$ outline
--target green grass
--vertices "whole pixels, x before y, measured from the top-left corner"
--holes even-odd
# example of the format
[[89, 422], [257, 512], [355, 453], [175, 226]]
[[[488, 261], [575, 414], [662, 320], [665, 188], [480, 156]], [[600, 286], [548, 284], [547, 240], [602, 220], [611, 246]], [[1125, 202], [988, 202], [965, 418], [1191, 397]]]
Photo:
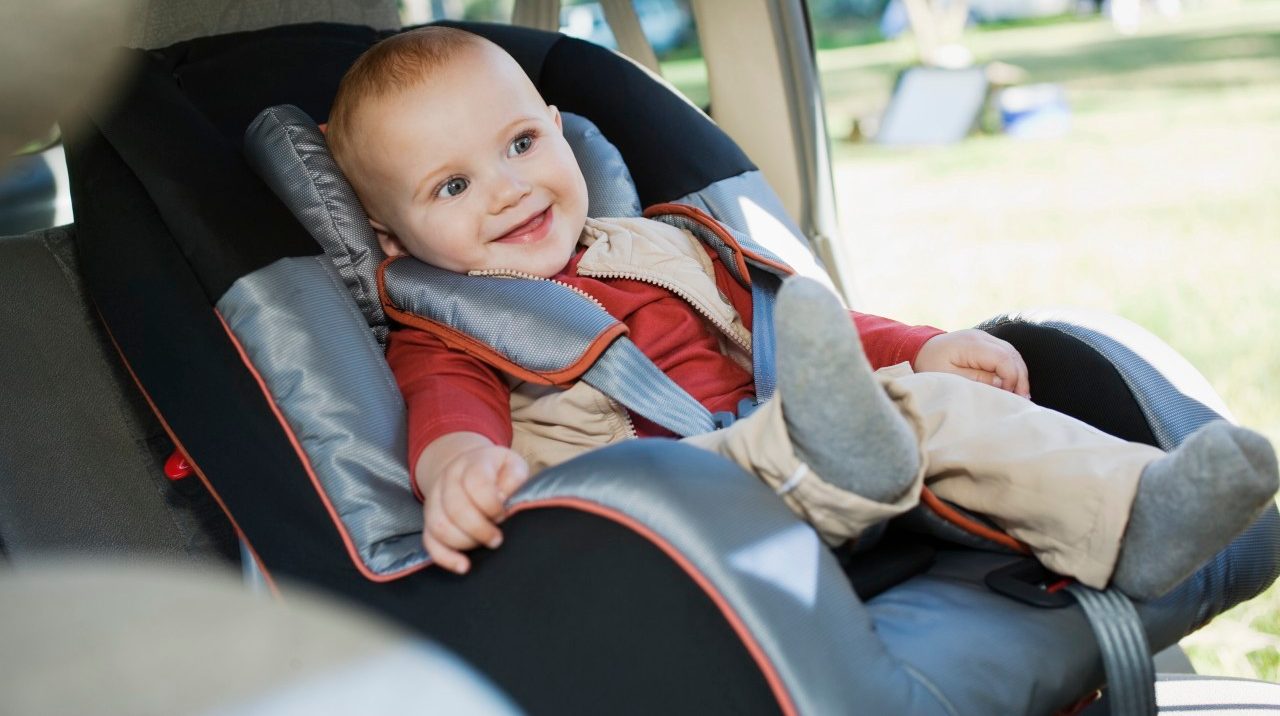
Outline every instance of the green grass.
[[[970, 33], [966, 41], [980, 60], [1000, 60], [1026, 69], [1029, 82], [1063, 83], [1074, 114], [1072, 132], [1060, 140], [1031, 142], [984, 134], [950, 147], [904, 150], [845, 142], [852, 120], [882, 110], [897, 72], [914, 58], [909, 40], [822, 51], [819, 55], [835, 159], [834, 171], [845, 244], [853, 257], [844, 274], [853, 277], [864, 310], [950, 329], [968, 326], [1001, 312], [1043, 305], [1071, 305], [1113, 312], [1147, 327], [1189, 359], [1220, 393], [1237, 418], [1280, 443], [1280, 0], [1257, 1], [1190, 11], [1179, 21], [1148, 21], [1137, 36], [1122, 37], [1100, 20]], [[1230, 611], [1183, 642], [1199, 671], [1276, 680], [1280, 675], [1280, 588]], [[705, 102], [705, 73], [692, 61], [668, 66], [670, 78], [699, 102]]]

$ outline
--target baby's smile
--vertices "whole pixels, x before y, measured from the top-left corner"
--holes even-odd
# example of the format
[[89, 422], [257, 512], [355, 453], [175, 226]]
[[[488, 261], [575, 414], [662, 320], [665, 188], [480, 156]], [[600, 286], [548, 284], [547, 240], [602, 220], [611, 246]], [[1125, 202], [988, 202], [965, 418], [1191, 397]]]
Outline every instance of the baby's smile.
[[539, 241], [547, 235], [554, 221], [552, 207], [550, 206], [493, 240], [500, 243], [529, 244]]

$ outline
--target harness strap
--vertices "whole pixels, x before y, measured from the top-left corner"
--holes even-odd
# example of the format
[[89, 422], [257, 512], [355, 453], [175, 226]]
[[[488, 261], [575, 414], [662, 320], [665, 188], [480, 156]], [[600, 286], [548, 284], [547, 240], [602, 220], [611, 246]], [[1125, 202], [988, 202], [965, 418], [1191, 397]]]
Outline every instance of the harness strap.
[[[459, 275], [406, 257], [394, 257], [384, 262], [377, 274], [385, 312], [400, 322], [431, 332], [450, 345], [466, 351], [512, 375], [541, 384], [563, 385], [579, 378], [628, 409], [683, 437], [714, 431], [718, 426], [710, 412], [665, 374], [624, 335], [626, 328], [591, 300], [554, 281]], [[556, 306], [557, 311], [529, 311], [528, 306]]]
[[[663, 373], [623, 335], [627, 329], [588, 298], [555, 281], [460, 275], [399, 256], [384, 261], [377, 273], [378, 287], [385, 313], [400, 322], [432, 332], [448, 344], [472, 354], [518, 378], [542, 384], [565, 385], [579, 378], [630, 410], [683, 437], [710, 432], [746, 415], [713, 414]], [[691, 231], [715, 250], [738, 280], [751, 286], [753, 306], [752, 355], [756, 405], [771, 398], [777, 385], [773, 319], [775, 296], [787, 267], [770, 252], [689, 206], [666, 205], [671, 214], [651, 213], [651, 217]], [[557, 310], [529, 311], [528, 306], [556, 306]]]
[[590, 385], [623, 405], [629, 410], [646, 418], [683, 437], [712, 432], [716, 427], [711, 413], [664, 373], [625, 336], [616, 339], [581, 379]]
[[1089, 621], [1101, 652], [1108, 688], [1108, 696], [1111, 714], [1156, 715], [1155, 682], [1154, 665], [1143, 626], [1131, 601], [1116, 589], [1098, 591], [1074, 582], [1066, 588], [1074, 597]]
[[717, 221], [694, 206], [670, 203], [652, 206], [644, 212], [646, 217], [691, 232], [720, 257], [722, 263], [739, 282], [751, 287], [753, 307], [752, 332], [752, 355], [756, 405], [772, 398], [776, 385], [776, 349], [774, 335], [774, 301], [782, 280], [793, 272], [791, 268], [775, 254], [743, 233]]
[[756, 402], [762, 403], [772, 398], [776, 387], [776, 350], [774, 330], [774, 313], [775, 299], [780, 281], [775, 275], [764, 271], [752, 270], [752, 357]]

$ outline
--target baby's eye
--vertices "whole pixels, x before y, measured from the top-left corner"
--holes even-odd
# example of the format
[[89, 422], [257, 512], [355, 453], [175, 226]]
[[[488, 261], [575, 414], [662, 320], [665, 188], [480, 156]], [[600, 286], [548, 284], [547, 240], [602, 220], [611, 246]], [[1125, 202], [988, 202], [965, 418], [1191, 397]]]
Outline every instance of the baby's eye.
[[530, 134], [523, 134], [512, 141], [508, 151], [508, 156], [516, 156], [524, 154], [531, 149], [534, 142], [534, 137]]
[[463, 177], [454, 177], [447, 180], [441, 186], [437, 193], [437, 197], [442, 198], [449, 198], [457, 196], [464, 192], [469, 186], [469, 180]]

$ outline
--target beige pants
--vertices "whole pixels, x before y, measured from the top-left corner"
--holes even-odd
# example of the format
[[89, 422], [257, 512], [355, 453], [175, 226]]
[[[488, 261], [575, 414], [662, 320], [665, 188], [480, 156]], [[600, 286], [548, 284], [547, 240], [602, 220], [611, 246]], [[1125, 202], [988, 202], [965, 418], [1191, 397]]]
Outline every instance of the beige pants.
[[1105, 587], [1113, 570], [1142, 468], [1165, 453], [1156, 448], [1120, 440], [1063, 414], [1040, 407], [1013, 394], [953, 375], [940, 373], [913, 373], [906, 363], [876, 371], [878, 380], [920, 437], [921, 469], [904, 496], [892, 504], [871, 501], [825, 482], [796, 457], [787, 434], [779, 400], [768, 401], [753, 414], [723, 430], [687, 438], [687, 442], [721, 454], [755, 474], [780, 493], [789, 506], [833, 544], [855, 537], [872, 525], [909, 510], [918, 503], [923, 483], [941, 498], [989, 518], [1015, 538], [1025, 543], [1046, 567], [1095, 588]]

